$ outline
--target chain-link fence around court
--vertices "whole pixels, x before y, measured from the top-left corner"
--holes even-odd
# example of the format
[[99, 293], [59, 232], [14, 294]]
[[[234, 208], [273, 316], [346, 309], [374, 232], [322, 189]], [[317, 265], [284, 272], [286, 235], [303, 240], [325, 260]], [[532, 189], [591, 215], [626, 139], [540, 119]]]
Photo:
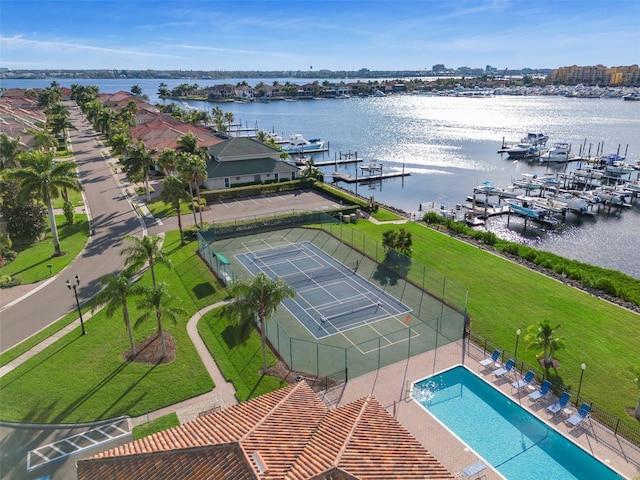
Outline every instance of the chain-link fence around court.
[[236, 254], [306, 241], [310, 242], [345, 265], [356, 266], [358, 274], [411, 308], [411, 313], [401, 318], [394, 317], [347, 330], [318, 340], [285, 308], [279, 308], [274, 316], [267, 324], [267, 338], [291, 369], [313, 375], [353, 378], [457, 340], [462, 337], [466, 315], [466, 289], [433, 270], [400, 253], [386, 248], [379, 242], [367, 236], [349, 224], [344, 224], [324, 213], [308, 213], [218, 225], [198, 234], [198, 251], [224, 284], [249, 274], [236, 258]]

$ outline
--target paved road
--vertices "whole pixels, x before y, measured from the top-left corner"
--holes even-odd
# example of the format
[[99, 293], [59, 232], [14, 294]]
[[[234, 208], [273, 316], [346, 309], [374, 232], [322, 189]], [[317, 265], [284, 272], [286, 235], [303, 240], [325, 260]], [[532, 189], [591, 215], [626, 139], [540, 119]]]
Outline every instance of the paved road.
[[[102, 276], [121, 270], [123, 262], [120, 252], [123, 247], [122, 237], [126, 234], [154, 234], [177, 229], [177, 217], [171, 217], [159, 222], [152, 217], [141, 219], [122, 190], [123, 174], [114, 174], [101, 152], [109, 150], [97, 142], [98, 137], [76, 107], [70, 102], [68, 106], [71, 113], [70, 120], [77, 129], [70, 132], [75, 161], [78, 165], [79, 178], [83, 186], [93, 233], [86, 247], [81, 254], [64, 272], [30, 293], [27, 301], [15, 302], [2, 309], [0, 319], [0, 352], [4, 352], [52, 323], [76, 307], [74, 294], [66, 287], [66, 281], [78, 275], [81, 281], [77, 291], [81, 303], [89, 299], [99, 291], [99, 281]], [[277, 213], [317, 210], [324, 211], [340, 207], [336, 200], [312, 191], [297, 191], [287, 193], [215, 202], [202, 214], [205, 222], [217, 222], [249, 217], [263, 217]], [[187, 214], [182, 216], [183, 228], [194, 223], [193, 214]], [[155, 195], [159, 194], [161, 187], [160, 180], [154, 183]], [[90, 335], [90, 325], [86, 328]]]
[[78, 294], [81, 304], [99, 291], [99, 279], [104, 275], [120, 270], [124, 264], [119, 252], [123, 248], [122, 237], [126, 234], [139, 234], [143, 229], [142, 224], [131, 204], [124, 195], [118, 182], [112, 173], [103, 156], [90, 125], [82, 116], [77, 108], [68, 104], [71, 113], [70, 120], [77, 129], [70, 132], [75, 158], [88, 207], [92, 226], [95, 231], [83, 252], [63, 273], [37, 291], [33, 292], [27, 301], [20, 301], [2, 310], [0, 318], [0, 352], [7, 350], [50, 324], [76, 307], [74, 295], [66, 286], [66, 281], [78, 275], [80, 279]]

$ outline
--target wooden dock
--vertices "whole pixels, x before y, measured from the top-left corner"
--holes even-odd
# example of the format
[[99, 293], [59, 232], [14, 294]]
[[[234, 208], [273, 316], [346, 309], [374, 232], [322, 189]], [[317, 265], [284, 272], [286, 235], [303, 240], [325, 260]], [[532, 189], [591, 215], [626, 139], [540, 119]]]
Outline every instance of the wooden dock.
[[409, 176], [411, 174], [408, 172], [394, 172], [375, 174], [367, 175], [359, 177], [355, 176], [342, 172], [334, 172], [332, 175], [334, 181], [342, 181], [349, 184], [358, 183], [366, 183], [374, 181], [379, 181], [390, 178]]

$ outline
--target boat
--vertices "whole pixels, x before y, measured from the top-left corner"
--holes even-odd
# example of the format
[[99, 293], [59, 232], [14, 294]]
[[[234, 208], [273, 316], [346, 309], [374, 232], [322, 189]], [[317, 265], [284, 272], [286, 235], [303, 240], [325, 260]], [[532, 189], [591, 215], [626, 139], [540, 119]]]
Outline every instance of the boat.
[[624, 97], [621, 98], [625, 101], [640, 101], [640, 94], [638, 93], [631, 93], [627, 95], [622, 96]]
[[532, 198], [524, 196], [519, 196], [512, 199], [508, 199], [507, 202], [511, 211], [520, 215], [537, 220], [543, 220], [548, 213], [547, 209], [536, 206]]
[[613, 187], [601, 186], [593, 189], [593, 194], [599, 198], [603, 202], [607, 202], [611, 203], [615, 205], [622, 205], [627, 203], [627, 197], [630, 196], [630, 192]]
[[537, 180], [537, 175], [532, 174], [528, 173], [524, 173], [520, 179], [513, 181], [513, 185], [518, 188], [523, 189], [528, 191], [531, 190], [540, 190], [544, 185]]
[[521, 139], [521, 143], [527, 143], [531, 145], [538, 146], [544, 146], [549, 139], [548, 135], [541, 133], [528, 132], [526, 136]]
[[623, 161], [614, 161], [614, 162], [605, 166], [605, 171], [610, 174], [622, 175], [629, 174], [635, 171], [635, 166], [628, 164]]
[[535, 155], [539, 151], [536, 145], [526, 143], [519, 143], [510, 147], [503, 149], [502, 152], [507, 153], [508, 157], [514, 159], [521, 159], [531, 157]]
[[571, 148], [570, 144], [566, 142], [556, 142], [551, 149], [544, 153], [539, 156], [539, 161], [542, 163], [566, 162], [569, 160], [569, 156]]
[[624, 189], [636, 194], [640, 194], [640, 178], [639, 180], [631, 181], [624, 184]]
[[292, 134], [287, 143], [280, 144], [284, 153], [307, 153], [328, 151], [328, 146], [320, 139], [315, 139], [307, 140], [300, 134]]
[[553, 201], [558, 202], [564, 203], [569, 210], [580, 213], [586, 213], [588, 210], [590, 204], [588, 200], [575, 195], [569, 192], [563, 192], [555, 194], [550, 194], [546, 197]]
[[484, 182], [483, 184], [478, 186], [474, 187], [474, 194], [484, 194], [488, 196], [493, 195], [500, 195], [505, 191], [502, 189], [494, 186], [489, 182]]
[[373, 96], [376, 97], [386, 97], [387, 95], [383, 92], [380, 90], [376, 90]]

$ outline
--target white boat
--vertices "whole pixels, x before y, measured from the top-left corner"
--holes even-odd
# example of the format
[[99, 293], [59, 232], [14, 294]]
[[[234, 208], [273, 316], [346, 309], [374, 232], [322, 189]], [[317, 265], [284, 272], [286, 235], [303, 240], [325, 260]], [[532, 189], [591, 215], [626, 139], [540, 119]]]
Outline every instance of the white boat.
[[501, 195], [504, 191], [502, 188], [495, 187], [489, 182], [484, 182], [483, 184], [478, 186], [474, 187], [474, 194], [484, 194], [489, 196], [492, 195]]
[[630, 192], [613, 187], [601, 186], [593, 190], [593, 194], [597, 196], [603, 202], [607, 202], [611, 203], [615, 205], [621, 205], [627, 203], [627, 197], [630, 196]]
[[607, 173], [621, 175], [629, 174], [635, 171], [635, 167], [622, 161], [614, 161], [614, 162], [605, 166], [605, 170]]
[[508, 199], [507, 202], [511, 211], [535, 220], [542, 220], [548, 213], [547, 209], [541, 208], [536, 206], [532, 198], [524, 196], [519, 196], [512, 199]]
[[373, 96], [376, 97], [386, 97], [387, 95], [383, 92], [379, 90], [376, 90]]
[[537, 176], [533, 174], [528, 173], [524, 173], [521, 178], [517, 179], [518, 180], [513, 181], [513, 185], [518, 188], [523, 189], [528, 191], [531, 190], [540, 190], [543, 185], [537, 180]]
[[640, 94], [638, 93], [631, 93], [627, 95], [622, 96], [624, 97], [621, 98], [625, 101], [640, 101]]
[[589, 202], [585, 199], [568, 192], [564, 192], [562, 193], [554, 194], [550, 194], [546, 197], [553, 201], [558, 202], [564, 203], [569, 210], [580, 213], [586, 213], [589, 207]]
[[559, 163], [568, 161], [571, 148], [570, 144], [566, 142], [556, 142], [551, 149], [544, 153], [539, 156], [539, 161], [543, 163], [547, 162], [550, 163], [558, 162]]
[[509, 158], [519, 159], [531, 157], [535, 155], [538, 151], [538, 148], [534, 145], [527, 143], [520, 143], [504, 149], [503, 152], [508, 154]]
[[328, 150], [328, 146], [326, 146], [325, 142], [319, 139], [306, 140], [301, 134], [292, 134], [289, 139], [288, 142], [281, 145], [284, 153], [302, 153], [323, 152]]
[[625, 190], [627, 190], [633, 193], [640, 194], [640, 180], [634, 180], [636, 181], [627, 182], [624, 186]]
[[536, 146], [544, 146], [549, 139], [548, 135], [541, 133], [528, 132], [526, 136], [521, 139], [521, 142]]

